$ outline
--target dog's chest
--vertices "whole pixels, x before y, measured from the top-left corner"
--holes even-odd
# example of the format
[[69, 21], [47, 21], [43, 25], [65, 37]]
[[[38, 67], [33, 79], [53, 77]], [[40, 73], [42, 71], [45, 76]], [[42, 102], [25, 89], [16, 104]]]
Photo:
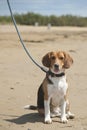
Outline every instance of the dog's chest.
[[64, 97], [64, 96], [66, 93], [66, 91], [68, 87], [68, 85], [66, 81], [66, 77], [64, 76], [62, 77], [49, 77], [49, 78], [52, 82], [54, 84], [48, 84], [48, 94], [49, 96], [54, 98], [55, 97], [60, 98]]

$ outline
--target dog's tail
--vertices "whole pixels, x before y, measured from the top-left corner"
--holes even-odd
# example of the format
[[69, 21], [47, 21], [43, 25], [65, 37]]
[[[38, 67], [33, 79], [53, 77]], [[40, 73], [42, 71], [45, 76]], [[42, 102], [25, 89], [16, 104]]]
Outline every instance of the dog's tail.
[[25, 107], [24, 105], [24, 109], [36, 110], [38, 109], [37, 106], [30, 105], [26, 105]]

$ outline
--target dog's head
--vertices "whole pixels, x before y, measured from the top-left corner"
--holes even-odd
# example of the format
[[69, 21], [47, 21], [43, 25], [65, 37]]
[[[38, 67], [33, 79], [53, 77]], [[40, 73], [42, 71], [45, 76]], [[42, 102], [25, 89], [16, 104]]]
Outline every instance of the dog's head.
[[63, 51], [59, 51], [57, 52], [50, 52], [45, 55], [42, 60], [43, 65], [49, 68], [53, 73], [57, 74], [64, 71], [66, 69], [70, 68], [71, 64], [72, 66], [73, 61], [72, 57], [70, 55]]

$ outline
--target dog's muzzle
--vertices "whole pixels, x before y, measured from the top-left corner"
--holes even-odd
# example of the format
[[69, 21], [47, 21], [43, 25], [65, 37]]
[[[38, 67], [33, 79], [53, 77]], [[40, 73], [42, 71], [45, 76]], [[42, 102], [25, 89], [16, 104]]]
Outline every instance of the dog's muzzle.
[[58, 72], [59, 70], [59, 65], [58, 64], [54, 64], [54, 72]]

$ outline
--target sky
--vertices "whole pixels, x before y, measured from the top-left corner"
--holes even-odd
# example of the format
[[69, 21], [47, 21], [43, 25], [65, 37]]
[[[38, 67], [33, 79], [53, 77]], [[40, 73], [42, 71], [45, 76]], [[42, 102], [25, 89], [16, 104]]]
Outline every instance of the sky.
[[[31, 12], [38, 13], [44, 15], [57, 15], [57, 16], [70, 14], [73, 15], [87, 17], [87, 0], [9, 0], [13, 11], [13, 13], [17, 13], [22, 14], [20, 13], [26, 14], [24, 13]], [[0, 0], [0, 14], [1, 16], [6, 15], [10, 15], [7, 4], [7, 0]]]

